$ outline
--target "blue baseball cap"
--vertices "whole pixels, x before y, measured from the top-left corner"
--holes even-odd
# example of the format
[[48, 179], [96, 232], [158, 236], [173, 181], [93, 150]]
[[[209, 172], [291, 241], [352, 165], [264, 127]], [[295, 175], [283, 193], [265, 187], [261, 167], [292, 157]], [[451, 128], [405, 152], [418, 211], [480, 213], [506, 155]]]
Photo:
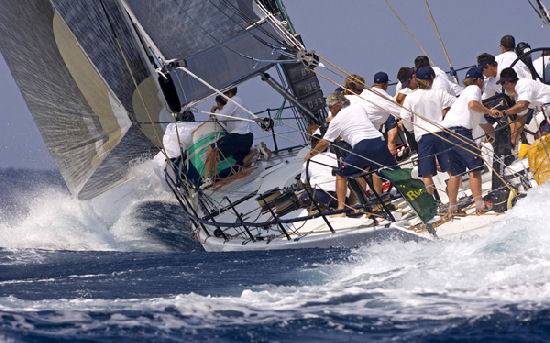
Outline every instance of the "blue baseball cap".
[[432, 67], [420, 67], [416, 72], [416, 77], [417, 79], [426, 80], [430, 80], [435, 78], [435, 73]]
[[384, 72], [379, 72], [374, 75], [374, 83], [377, 84], [384, 84], [389, 82], [389, 78], [387, 74]]
[[482, 69], [478, 66], [474, 66], [468, 70], [465, 77], [467, 78], [482, 79], [483, 79], [483, 74]]

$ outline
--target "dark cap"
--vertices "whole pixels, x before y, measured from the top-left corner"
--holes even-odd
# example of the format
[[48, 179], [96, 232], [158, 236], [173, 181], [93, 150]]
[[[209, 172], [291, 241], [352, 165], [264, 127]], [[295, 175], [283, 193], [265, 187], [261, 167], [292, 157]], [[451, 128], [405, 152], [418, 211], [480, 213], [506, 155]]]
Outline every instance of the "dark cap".
[[495, 66], [499, 64], [496, 61], [495, 56], [487, 53], [483, 53], [477, 57], [477, 62], [479, 67], [483, 69], [485, 66], [489, 65], [493, 65]]
[[401, 68], [400, 68], [397, 74], [397, 79], [404, 85], [411, 80], [414, 75], [414, 68], [410, 67], [403, 67]]
[[416, 72], [416, 78], [422, 80], [431, 80], [435, 78], [435, 73], [433, 69], [434, 68], [427, 66], [429, 67], [423, 67], [419, 68]]
[[176, 116], [176, 121], [179, 122], [193, 122], [195, 121], [195, 117], [193, 112], [188, 110], [185, 110], [185, 111], [177, 113]]
[[482, 70], [479, 66], [474, 66], [468, 70], [465, 76], [466, 78], [479, 79], [483, 79], [483, 75]]
[[384, 84], [389, 82], [389, 78], [386, 72], [379, 72], [374, 75], [374, 83], [377, 84]]
[[509, 51], [512, 50], [514, 50], [516, 46], [515, 39], [512, 35], [506, 35], [502, 37], [500, 41], [500, 45]]
[[417, 56], [414, 61], [416, 69], [423, 67], [429, 67], [430, 65], [430, 60], [428, 56]]
[[497, 84], [501, 84], [507, 81], [511, 81], [514, 82], [518, 80], [518, 77], [516, 72], [512, 67], [508, 67], [508, 68], [503, 69], [500, 74], [500, 79], [497, 83]]

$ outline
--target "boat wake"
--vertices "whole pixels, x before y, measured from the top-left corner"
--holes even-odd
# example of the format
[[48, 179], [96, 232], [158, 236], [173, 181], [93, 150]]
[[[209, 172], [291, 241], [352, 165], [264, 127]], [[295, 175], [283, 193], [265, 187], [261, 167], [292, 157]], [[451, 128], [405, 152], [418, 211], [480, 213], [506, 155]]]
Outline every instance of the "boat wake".
[[191, 241], [190, 232], [186, 228], [184, 217], [171, 195], [163, 187], [158, 177], [154, 176], [152, 161], [147, 161], [132, 168], [129, 173], [129, 181], [91, 201], [78, 201], [66, 191], [59, 176], [52, 172], [24, 170], [0, 170], [2, 174], [0, 189], [5, 190], [0, 197], [0, 247], [19, 249], [45, 249], [52, 250], [99, 251], [111, 250], [122, 251], [162, 251], [174, 248], [183, 249], [198, 248], [197, 244]]
[[[24, 329], [42, 338], [117, 339], [130, 341], [136, 329], [144, 339], [176, 340], [184, 335], [200, 340], [242, 341], [295, 339], [305, 341], [357, 339], [406, 340], [422, 340], [428, 337], [461, 341], [477, 337], [488, 337], [511, 340], [543, 338], [548, 327], [548, 310], [550, 294], [550, 233], [545, 212], [550, 205], [550, 185], [532, 191], [483, 237], [470, 236], [452, 241], [418, 242], [385, 241], [349, 251], [319, 250], [216, 254], [208, 254], [199, 251], [190, 253], [105, 253], [99, 257], [93, 253], [59, 253], [34, 251], [29, 265], [25, 272], [7, 260], [8, 251], [0, 261], [4, 270], [0, 283], [0, 313], [5, 319], [0, 330], [20, 338]], [[89, 262], [95, 259], [102, 261], [102, 266]]]

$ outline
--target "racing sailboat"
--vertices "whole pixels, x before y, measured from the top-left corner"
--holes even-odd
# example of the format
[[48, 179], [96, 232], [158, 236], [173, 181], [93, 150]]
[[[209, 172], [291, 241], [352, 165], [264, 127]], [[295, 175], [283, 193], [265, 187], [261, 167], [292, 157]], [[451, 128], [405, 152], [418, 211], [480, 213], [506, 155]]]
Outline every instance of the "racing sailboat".
[[[323, 66], [343, 71], [325, 58], [306, 49], [280, 0], [188, 0], [184, 1], [112, 0], [83, 1], [57, 0], [0, 0], [0, 49], [33, 115], [35, 122], [69, 189], [80, 200], [90, 200], [124, 182], [128, 166], [134, 161], [162, 152], [163, 122], [175, 112], [190, 108], [211, 97], [254, 77], [259, 77], [291, 105], [277, 110], [276, 117], [284, 110], [290, 110], [304, 142], [282, 148], [275, 128], [278, 121], [271, 112], [251, 113], [252, 121], [274, 136], [274, 154], [233, 175], [213, 187], [205, 189], [185, 178], [170, 161], [167, 170], [167, 182], [193, 227], [195, 235], [207, 251], [259, 250], [343, 246], [353, 246], [391, 237], [408, 240], [433, 239], [489, 227], [494, 218], [479, 216], [444, 223], [438, 219], [435, 202], [410, 174], [415, 162], [414, 155], [402, 163], [403, 171], [383, 174], [398, 188], [381, 195], [354, 187], [360, 203], [354, 208], [339, 212], [359, 211], [360, 217], [333, 217], [338, 211], [323, 209], [314, 200], [309, 209], [301, 208], [296, 193], [312, 191], [307, 184], [298, 191], [294, 185], [302, 169], [310, 127], [323, 125], [326, 114], [324, 99], [319, 83], [318, 69]], [[516, 170], [503, 161], [503, 154], [494, 152], [495, 162], [502, 170], [492, 167], [486, 178], [493, 191], [507, 188], [502, 204], [506, 203], [511, 189], [524, 191], [532, 185], [523, 167]], [[204, 163], [206, 147], [224, 131], [215, 120], [206, 120], [194, 133], [188, 161], [200, 170]], [[503, 106], [510, 105], [500, 99], [493, 99]], [[267, 73], [277, 71], [278, 80]], [[439, 180], [440, 188], [445, 188], [444, 180]], [[365, 171], [365, 178], [373, 171]]]

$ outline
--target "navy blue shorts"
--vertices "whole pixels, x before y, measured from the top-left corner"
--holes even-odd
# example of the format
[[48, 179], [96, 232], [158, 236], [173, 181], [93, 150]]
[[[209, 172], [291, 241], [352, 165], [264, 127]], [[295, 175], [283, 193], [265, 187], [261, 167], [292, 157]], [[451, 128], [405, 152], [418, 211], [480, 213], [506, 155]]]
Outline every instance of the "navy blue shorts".
[[441, 138], [442, 133], [437, 134], [433, 134], [424, 134], [418, 142], [418, 174], [420, 177], [437, 176], [437, 171], [436, 158], [442, 172], [447, 172], [449, 165], [447, 154], [449, 147], [448, 143]]
[[456, 134], [462, 136], [462, 138], [468, 142], [468, 144], [448, 133], [447, 137], [452, 144], [448, 152], [449, 166], [449, 171], [452, 176], [457, 176], [463, 174], [467, 169], [470, 171], [474, 171], [483, 169], [484, 163], [483, 159], [481, 157], [481, 150], [473, 142], [472, 130], [461, 127], [454, 127], [449, 129]]
[[374, 170], [378, 169], [382, 166], [389, 167], [396, 167], [396, 161], [389, 151], [386, 142], [381, 138], [374, 139], [365, 139], [356, 144], [352, 149], [352, 153], [345, 158], [337, 174], [343, 177], [351, 177], [362, 173], [369, 168]]
[[250, 153], [253, 142], [253, 134], [251, 133], [243, 134], [231, 133], [222, 137], [217, 141], [216, 145], [221, 155], [227, 157], [231, 156], [236, 160], [237, 164], [241, 164], [244, 158]]

